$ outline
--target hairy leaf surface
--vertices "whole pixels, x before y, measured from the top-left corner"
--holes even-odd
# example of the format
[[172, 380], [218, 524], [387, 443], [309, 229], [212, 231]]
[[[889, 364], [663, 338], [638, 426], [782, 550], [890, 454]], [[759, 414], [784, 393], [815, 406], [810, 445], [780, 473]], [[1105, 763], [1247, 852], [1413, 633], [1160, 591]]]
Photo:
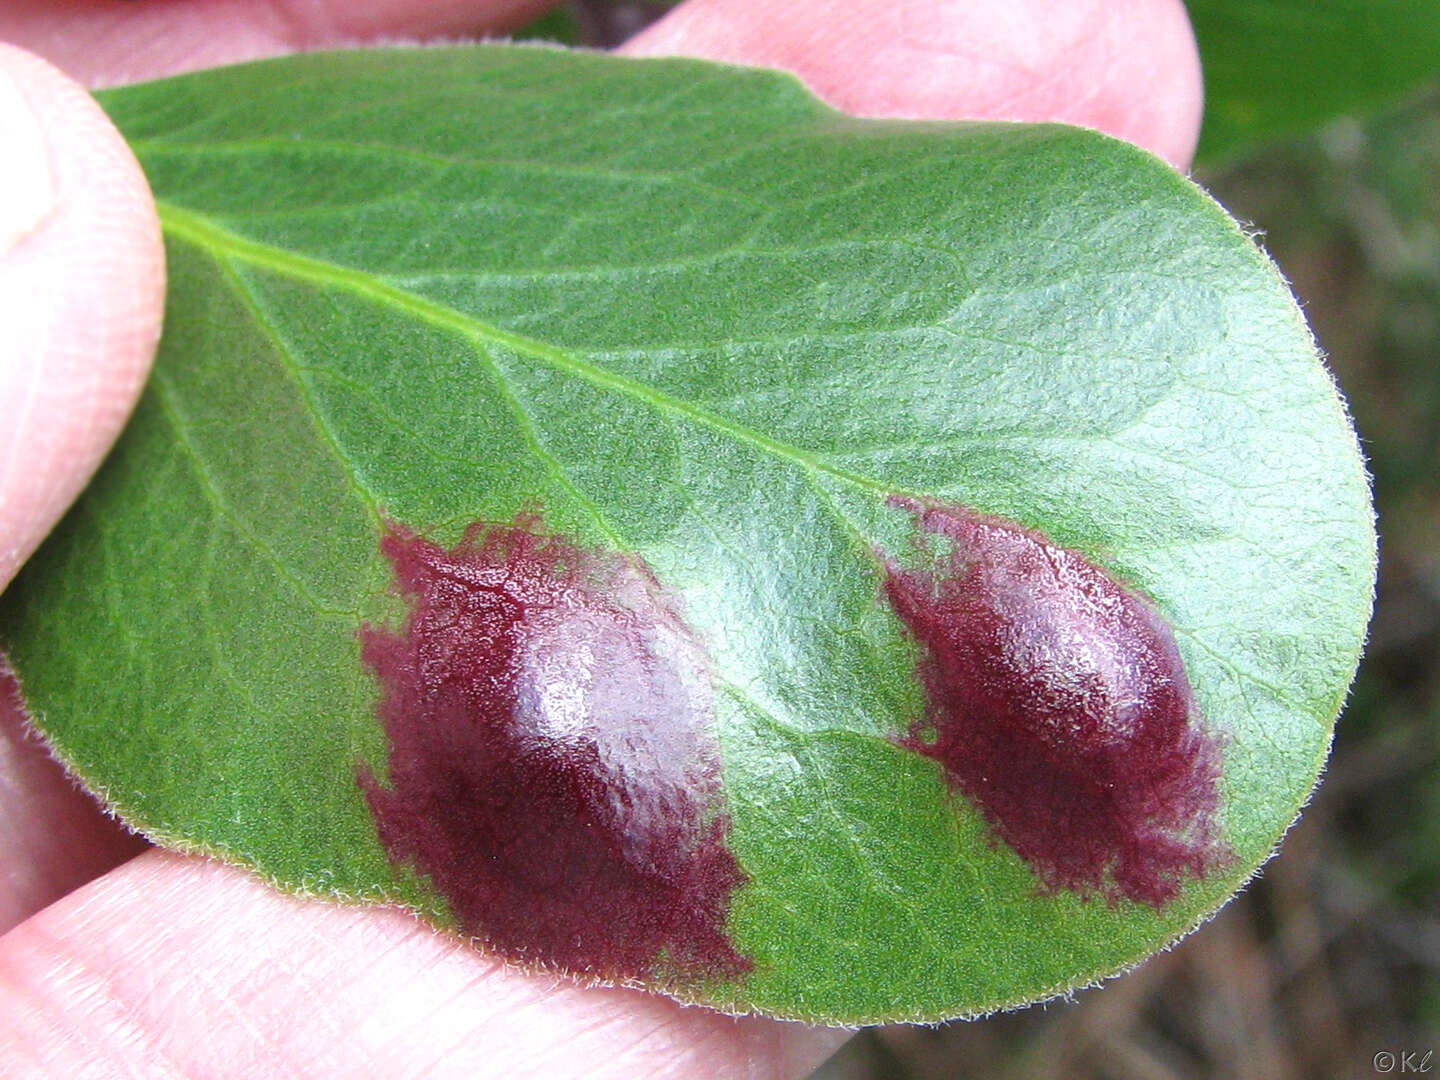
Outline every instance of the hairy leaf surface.
[[[941, 1019], [1040, 999], [1124, 968], [1197, 925], [1267, 858], [1315, 784], [1362, 642], [1375, 566], [1367, 483], [1345, 412], [1284, 283], [1241, 230], [1194, 185], [1134, 147], [1069, 127], [857, 121], [822, 106], [788, 76], [687, 61], [629, 61], [529, 46], [321, 53], [108, 91], [102, 101], [135, 147], [159, 197], [172, 287], [160, 359], [131, 425], [94, 484], [0, 603], [0, 633], [37, 721], [78, 775], [148, 836], [248, 865], [289, 890], [402, 905], [536, 965], [651, 986], [726, 1009], [826, 1021]], [[1120, 671], [1132, 638], [1156, 656], [1137, 684], [1164, 697], [1185, 748], [1174, 783], [1208, 785], [1153, 812], [1129, 803], [1122, 831], [1135, 884], [1110, 882], [1084, 831], [1107, 843], [1100, 787], [1049, 852], [1042, 823], [1012, 824], [944, 759], [975, 730], [931, 748], [927, 717], [979, 723], [962, 662], [939, 655], [1005, 633], [1008, 651], [984, 669], [1028, 753], [1075, 752], [1023, 702], [1054, 703], [1053, 680], [1005, 686], [1011, 666], [1041, 652], [1062, 674], [1081, 653]], [[1148, 793], [1150, 780], [1123, 755], [1130, 713], [1094, 701], [1083, 760]], [[614, 898], [652, 878], [672, 891], [620, 940], [584, 911], [650, 911]], [[554, 902], [527, 953], [513, 877]], [[480, 754], [461, 732], [475, 714], [512, 727]], [[1183, 832], [1157, 885], [1150, 824]], [[462, 870], [496, 850], [519, 860], [497, 883]], [[498, 652], [448, 646], [457, 626], [478, 627]], [[958, 622], [927, 607], [956, 598], [989, 607]], [[1085, 622], [1103, 608], [1117, 629], [1093, 649]], [[1045, 614], [1070, 580], [1084, 595]], [[1077, 758], [1055, 775], [1090, 782]], [[591, 839], [560, 842], [565, 820]], [[983, 591], [962, 587], [984, 562]]]

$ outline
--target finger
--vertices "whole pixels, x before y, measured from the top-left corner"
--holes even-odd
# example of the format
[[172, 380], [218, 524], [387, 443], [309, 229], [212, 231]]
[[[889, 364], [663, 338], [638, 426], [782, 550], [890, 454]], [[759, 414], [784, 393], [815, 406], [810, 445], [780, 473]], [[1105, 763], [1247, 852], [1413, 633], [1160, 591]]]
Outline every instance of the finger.
[[113, 85], [211, 66], [332, 45], [464, 36], [501, 32], [525, 24], [558, 0], [373, 0], [367, 3], [333, 0], [134, 0], [122, 3], [111, 0], [17, 0], [0, 11], [0, 37], [43, 56], [88, 86]]
[[1182, 0], [928, 0], [808, 0], [804, 3], [756, 4], [748, 0], [689, 0], [622, 47], [630, 55], [698, 55], [726, 61], [784, 68], [797, 73], [820, 97], [839, 108], [859, 115], [947, 119], [967, 118], [1070, 123], [1096, 128], [1141, 145], [1183, 169], [1190, 164], [1198, 135], [1203, 99], [1198, 55]]
[[60, 897], [145, 849], [145, 841], [101, 813], [92, 797], [69, 781], [28, 726], [14, 681], [0, 669], [0, 934]]
[[[164, 266], [158, 223], [142, 174], [124, 143], [86, 93], [37, 58], [0, 45], [0, 235], [0, 446], [0, 589], [5, 585], [83, 487], [125, 421], [143, 382], [157, 341], [163, 308]], [[134, 843], [80, 794], [26, 733], [10, 685], [0, 679], [0, 928], [44, 904], [133, 851]]]
[[3, 183], [17, 194], [0, 199], [10, 225], [0, 232], [0, 326], [0, 414], [8, 419], [0, 439], [0, 587], [5, 585], [90, 477], [131, 410], [153, 355], [163, 312], [164, 266], [158, 221], [141, 171], [122, 139], [86, 93], [39, 60], [12, 48], [0, 46], [1, 149], [6, 157]]
[[299, 901], [275, 893], [239, 870], [155, 851], [129, 863], [11, 931], [0, 943], [0, 1041], [18, 1074], [57, 1076], [367, 1076], [609, 1078], [799, 1077], [812, 1070], [844, 1034], [755, 1019], [738, 1020], [630, 990], [580, 988], [564, 981], [523, 975], [396, 912]]

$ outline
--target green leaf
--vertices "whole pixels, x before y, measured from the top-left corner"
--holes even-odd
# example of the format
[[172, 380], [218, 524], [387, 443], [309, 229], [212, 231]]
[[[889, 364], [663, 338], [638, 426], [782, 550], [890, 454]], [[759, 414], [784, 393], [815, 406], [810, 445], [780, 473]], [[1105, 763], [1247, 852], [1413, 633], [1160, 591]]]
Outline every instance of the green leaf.
[[[1367, 480], [1342, 406], [1283, 282], [1240, 229], [1196, 187], [1135, 147], [1070, 127], [861, 121], [829, 111], [788, 76], [680, 60], [633, 61], [523, 46], [318, 53], [106, 92], [102, 102], [135, 146], [157, 194], [169, 246], [171, 293], [159, 364], [128, 431], [91, 488], [0, 603], [0, 634], [38, 722], [80, 778], [159, 842], [220, 855], [302, 892], [411, 906], [443, 925], [486, 934], [501, 906], [464, 914], [422, 866], [388, 856], [371, 811], [412, 766], [392, 759], [380, 708], [404, 711], [380, 682], [419, 603], [393, 587], [403, 560], [512, 558], [563, 581], [591, 644], [557, 631], [559, 667], [591, 646], [624, 652], [634, 627], [680, 626], [667, 640], [703, 649], [709, 724], [724, 782], [711, 818], [739, 870], [719, 927], [744, 963], [686, 968], [683, 943], [663, 951], [652, 972], [591, 967], [729, 1010], [848, 1022], [955, 1017], [1044, 998], [1125, 968], [1196, 926], [1267, 859], [1314, 784], [1361, 647], [1375, 569]], [[926, 722], [926, 636], [897, 617], [887, 573], [924, 606], [923, 563], [943, 571], [946, 542], [924, 540], [918, 506], [977, 528], [958, 506], [1035, 529], [1148, 598], [1173, 631], [1205, 730], [1224, 749], [1217, 824], [1228, 856], [1162, 903], [1045, 882], [913, 740]], [[664, 607], [615, 614], [635, 581], [664, 593]], [[468, 550], [454, 547], [474, 521], [493, 524]]]
[[1302, 133], [1340, 115], [1379, 107], [1440, 72], [1440, 6], [1425, 0], [1186, 0], [1202, 58], [1207, 101], [1198, 157], [1205, 164], [1236, 155], [1255, 142], [1276, 136]]

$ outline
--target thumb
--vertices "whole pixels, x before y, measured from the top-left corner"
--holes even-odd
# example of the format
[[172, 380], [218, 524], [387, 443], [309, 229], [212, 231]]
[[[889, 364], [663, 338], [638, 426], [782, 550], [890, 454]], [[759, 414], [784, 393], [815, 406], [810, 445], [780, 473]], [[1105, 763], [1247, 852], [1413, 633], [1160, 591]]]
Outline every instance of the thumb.
[[101, 110], [82, 89], [41, 60], [12, 47], [0, 46], [0, 205], [0, 409], [0, 549], [0, 589], [11, 579], [87, 482], [131, 410], [153, 357], [163, 312], [164, 260], [157, 215], [138, 163]]
[[[132, 409], [153, 357], [163, 310], [164, 260], [155, 208], [138, 165], [115, 129], [85, 92], [42, 60], [0, 44], [0, 590], [7, 584], [87, 482]], [[135, 852], [139, 842], [106, 819], [29, 735], [13, 684], [0, 655], [0, 931]]]

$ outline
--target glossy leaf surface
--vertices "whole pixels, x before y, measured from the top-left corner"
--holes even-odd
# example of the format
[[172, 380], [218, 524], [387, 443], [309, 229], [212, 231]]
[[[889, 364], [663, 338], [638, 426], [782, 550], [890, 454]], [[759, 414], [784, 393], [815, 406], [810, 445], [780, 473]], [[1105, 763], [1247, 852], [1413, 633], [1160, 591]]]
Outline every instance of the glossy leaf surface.
[[[713, 852], [707, 935], [723, 922], [723, 963], [681, 963], [682, 948], [590, 969], [733, 1010], [833, 1021], [945, 1018], [1035, 1000], [1121, 969], [1195, 926], [1266, 859], [1312, 788], [1360, 650], [1374, 575], [1367, 483], [1343, 408], [1284, 284], [1239, 228], [1197, 188], [1136, 148], [1076, 128], [855, 121], [820, 105], [787, 76], [683, 61], [629, 61], [536, 48], [483, 47], [309, 55], [107, 92], [103, 99], [151, 176], [169, 241], [171, 294], [161, 358], [132, 424], [92, 487], [0, 603], [0, 632], [37, 720], [80, 776], [151, 837], [246, 864], [291, 890], [400, 904], [473, 933], [487, 915], [459, 913], [418, 858], [390, 859], [371, 805], [390, 816], [390, 849], [452, 851], [405, 831], [400, 791], [421, 766], [386, 759], [429, 729], [408, 727], [406, 672], [426, 672], [458, 604], [515, 654], [548, 639], [536, 662], [567, 672], [603, 651], [621, 676], [587, 684], [585, 700], [685, 701], [701, 733], [670, 740], [696, 763], [651, 802], [694, 813], [680, 847]], [[887, 573], [923, 608], [920, 544], [918, 506], [964, 507], [1074, 553], [1103, 599], [1122, 585], [1169, 627], [1193, 693], [1194, 724], [1224, 752], [1213, 805], [1226, 854], [1165, 890], [1104, 894], [1036, 874], [914, 739], [927, 717], [926, 635], [896, 613]], [[641, 807], [622, 784], [579, 777], [574, 806]], [[679, 767], [620, 732], [625, 752], [661, 778]], [[625, 857], [659, 862], [670, 841], [641, 838]], [[499, 580], [473, 603], [444, 583]], [[451, 722], [465, 710], [439, 699], [424, 707]], [[547, 687], [533, 679], [512, 692], [543, 701]], [[652, 680], [632, 695], [630, 668]]]

